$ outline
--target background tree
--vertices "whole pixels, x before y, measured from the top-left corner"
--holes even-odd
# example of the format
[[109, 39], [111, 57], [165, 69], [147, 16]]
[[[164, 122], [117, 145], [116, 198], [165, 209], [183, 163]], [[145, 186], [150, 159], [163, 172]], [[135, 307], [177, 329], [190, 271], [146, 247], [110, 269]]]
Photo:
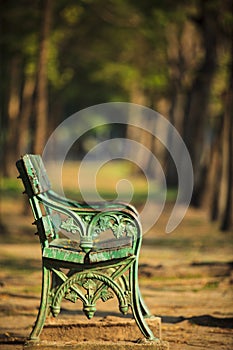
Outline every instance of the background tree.
[[41, 154], [44, 146], [46, 142], [47, 134], [48, 107], [48, 70], [47, 68], [48, 64], [49, 50], [50, 32], [52, 16], [53, 4], [53, 0], [44, 0], [42, 3], [42, 10], [41, 27], [39, 43], [38, 61], [37, 80], [36, 92], [35, 107], [35, 131], [33, 139], [33, 146], [32, 146], [34, 154]]
[[[207, 208], [210, 218], [218, 220], [222, 229], [229, 229], [232, 224], [232, 193], [230, 189], [232, 182], [232, 101], [232, 50], [231, 45], [233, 23], [232, 12], [232, 2], [228, 0], [201, 1], [197, 0], [172, 2], [168, 0], [162, 2], [133, 0], [115, 1], [91, 0], [87, 1], [63, 0], [56, 2], [49, 0], [37, 0], [32, 3], [28, 0], [0, 1], [1, 31], [0, 45], [1, 57], [1, 161], [3, 165], [1, 172], [3, 176], [15, 176], [15, 160], [25, 152], [42, 153], [47, 137], [59, 123], [76, 111], [95, 104], [114, 101], [126, 101], [140, 104], [153, 108], [167, 117], [177, 129], [185, 141], [192, 159], [195, 177], [195, 184], [192, 205]], [[163, 165], [166, 173], [169, 186], [177, 186], [177, 179], [175, 166], [160, 143], [143, 130], [128, 128], [122, 125], [117, 129], [110, 128], [100, 136], [105, 139], [111, 135], [119, 135], [134, 138], [152, 151]], [[145, 159], [138, 154], [139, 162], [150, 170], [151, 158]], [[91, 136], [85, 135], [79, 140], [78, 148], [81, 157], [84, 151], [85, 137]], [[172, 148], [173, 141], [171, 135], [167, 135], [168, 142]], [[148, 122], [151, 128], [157, 127], [153, 120]]]

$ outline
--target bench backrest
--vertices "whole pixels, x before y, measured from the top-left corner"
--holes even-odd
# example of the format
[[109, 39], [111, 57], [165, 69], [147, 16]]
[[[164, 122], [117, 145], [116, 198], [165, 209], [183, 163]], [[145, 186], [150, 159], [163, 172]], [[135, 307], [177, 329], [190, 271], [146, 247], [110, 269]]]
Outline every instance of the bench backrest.
[[[139, 244], [137, 233], [140, 229], [140, 225], [135, 214], [135, 212], [124, 206], [114, 205], [107, 206], [96, 205], [96, 208], [78, 205], [78, 203], [73, 201], [67, 201], [52, 191], [49, 179], [46, 172], [41, 156], [37, 155], [25, 154], [16, 164], [25, 188], [25, 193], [27, 193], [38, 230], [39, 237], [43, 247], [47, 245], [53, 240], [59, 237], [67, 237], [71, 240], [76, 241], [80, 241], [80, 246], [83, 251], [88, 252], [94, 247], [98, 246], [104, 242], [109, 240], [110, 249], [115, 243], [117, 247], [127, 244], [127, 249]], [[115, 257], [119, 258], [117, 252]]]
[[40, 194], [44, 193], [51, 189], [51, 185], [43, 163], [42, 159], [40, 155], [36, 155], [26, 154], [21, 160], [17, 161], [16, 165], [19, 171], [21, 177], [25, 186], [25, 190], [29, 197]]

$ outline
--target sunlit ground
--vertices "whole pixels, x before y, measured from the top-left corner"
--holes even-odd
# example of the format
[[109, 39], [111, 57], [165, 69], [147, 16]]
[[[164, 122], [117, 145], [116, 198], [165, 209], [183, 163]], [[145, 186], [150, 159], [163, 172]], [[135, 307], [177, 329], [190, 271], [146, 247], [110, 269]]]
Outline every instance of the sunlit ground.
[[[152, 313], [162, 317], [163, 323], [162, 334], [164, 339], [168, 340], [172, 349], [179, 350], [195, 348], [199, 350], [210, 347], [215, 350], [231, 348], [231, 336], [233, 316], [233, 283], [232, 266], [233, 238], [230, 232], [220, 232], [217, 223], [209, 223], [206, 211], [189, 208], [184, 218], [178, 227], [170, 234], [165, 234], [165, 228], [173, 207], [176, 190], [168, 190], [167, 202], [162, 213], [151, 229], [143, 235], [143, 241], [140, 258], [139, 279], [142, 293]], [[36, 308], [39, 303], [41, 278], [40, 247], [38, 241], [38, 237], [34, 235], [36, 228], [32, 223], [33, 218], [27, 203], [26, 195], [22, 195], [23, 188], [20, 180], [12, 179], [2, 181], [1, 211], [0, 260], [0, 294], [1, 298], [0, 313], [0, 326], [5, 334], [21, 334], [21, 337], [26, 336], [36, 317]], [[147, 197], [147, 182], [144, 176], [130, 173], [131, 167], [125, 167], [122, 163], [114, 162], [113, 164], [103, 167], [97, 175], [97, 187], [104, 198], [113, 199], [116, 194], [116, 183], [124, 177], [132, 183], [135, 191], [132, 201], [140, 212]], [[65, 166], [63, 173], [63, 181], [67, 194], [76, 199], [81, 198], [77, 182], [77, 167], [70, 163]], [[114, 301], [102, 304], [103, 310], [99, 313], [101, 317], [103, 311], [110, 310], [113, 314], [117, 312], [116, 306]], [[89, 184], [88, 176], [93, 174], [93, 169], [87, 169], [84, 179], [88, 187]], [[70, 317], [75, 314], [71, 311], [67, 311], [62, 317]], [[73, 304], [64, 308], [68, 310], [73, 309]]]

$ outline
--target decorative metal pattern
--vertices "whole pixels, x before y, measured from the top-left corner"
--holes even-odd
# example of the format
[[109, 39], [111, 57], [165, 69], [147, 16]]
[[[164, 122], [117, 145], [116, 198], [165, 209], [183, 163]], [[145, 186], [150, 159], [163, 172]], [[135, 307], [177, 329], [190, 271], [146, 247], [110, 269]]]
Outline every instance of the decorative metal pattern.
[[[60, 306], [62, 299], [67, 293], [72, 286], [75, 286], [75, 290], [79, 299], [83, 302], [83, 309], [85, 313], [89, 319], [93, 317], [95, 309], [95, 304], [94, 300], [101, 298], [104, 302], [113, 296], [112, 293], [105, 289], [99, 293], [99, 289], [100, 285], [95, 280], [102, 282], [106, 286], [112, 289], [112, 290], [118, 298], [120, 311], [125, 314], [128, 310], [128, 302], [123, 290], [119, 286], [119, 285], [108, 276], [98, 272], [86, 272], [84, 273], [79, 273], [75, 274], [66, 280], [58, 289], [53, 299], [53, 303], [51, 307], [53, 315], [57, 316], [60, 311]], [[85, 296], [77, 285], [81, 285], [87, 292]]]
[[[30, 340], [38, 340], [49, 311], [55, 316], [59, 314], [63, 298], [75, 302], [80, 299], [83, 304], [83, 310], [88, 318], [92, 318], [96, 310], [96, 302], [100, 299], [105, 302], [116, 295], [120, 310], [124, 315], [131, 306], [136, 322], [142, 333], [147, 339], [154, 340], [154, 336], [143, 317], [149, 313], [140, 295], [138, 284], [138, 259], [142, 236], [140, 223], [135, 209], [123, 204], [116, 205], [110, 204], [108, 208], [105, 203], [102, 207], [98, 203], [92, 208], [62, 197], [52, 191], [40, 155], [26, 155], [16, 163], [28, 196], [37, 227], [42, 250], [42, 256], [43, 272], [41, 302], [36, 322], [30, 335]], [[113, 238], [108, 245], [94, 245], [94, 241], [104, 232], [112, 230]], [[70, 239], [64, 239], [64, 235]]]
[[137, 229], [135, 225], [134, 219], [130, 218], [125, 214], [119, 213], [114, 213], [114, 212], [110, 214], [108, 213], [101, 213], [94, 217], [90, 224], [89, 232], [93, 232], [95, 237], [101, 234], [101, 233], [110, 229], [113, 233], [116, 239], [117, 239], [121, 238], [124, 234], [127, 236], [136, 238], [137, 233]]
[[79, 226], [77, 226], [74, 222], [73, 218], [70, 218], [70, 217], [65, 220], [61, 222], [60, 227], [61, 228], [67, 231], [68, 232], [75, 233], [79, 232], [80, 234], [80, 230]]

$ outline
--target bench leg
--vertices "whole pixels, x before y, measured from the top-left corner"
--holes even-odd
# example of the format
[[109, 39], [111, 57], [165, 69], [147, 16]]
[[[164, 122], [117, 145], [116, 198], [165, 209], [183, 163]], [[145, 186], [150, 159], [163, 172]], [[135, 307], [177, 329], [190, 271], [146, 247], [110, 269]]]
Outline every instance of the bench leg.
[[138, 289], [139, 299], [141, 310], [144, 317], [145, 318], [150, 318], [154, 316], [150, 313], [150, 312], [145, 303], [140, 291], [140, 289]]
[[43, 328], [48, 312], [48, 301], [50, 285], [50, 278], [51, 280], [50, 270], [43, 266], [42, 287], [41, 296], [41, 300], [39, 310], [35, 324], [29, 338], [30, 341], [38, 341], [39, 339], [40, 334]]
[[130, 269], [130, 278], [131, 300], [131, 305], [133, 314], [136, 322], [143, 335], [144, 335], [146, 339], [151, 340], [157, 340], [153, 333], [146, 322], [143, 316], [145, 315], [149, 316], [150, 315], [149, 311], [145, 305], [140, 293], [139, 289], [138, 280], [138, 264], [137, 259], [132, 265]]

